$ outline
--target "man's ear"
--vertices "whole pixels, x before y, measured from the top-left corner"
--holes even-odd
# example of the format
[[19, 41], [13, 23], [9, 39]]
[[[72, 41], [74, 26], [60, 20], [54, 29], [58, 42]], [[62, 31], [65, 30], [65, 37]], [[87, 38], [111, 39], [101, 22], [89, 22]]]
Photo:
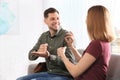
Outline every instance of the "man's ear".
[[47, 24], [47, 20], [45, 19], [44, 18], [44, 23]]

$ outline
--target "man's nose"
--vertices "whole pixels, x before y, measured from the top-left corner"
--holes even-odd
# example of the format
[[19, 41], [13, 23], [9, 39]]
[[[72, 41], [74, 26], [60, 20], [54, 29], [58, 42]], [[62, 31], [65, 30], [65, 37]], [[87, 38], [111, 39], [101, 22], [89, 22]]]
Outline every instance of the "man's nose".
[[54, 20], [55, 23], [59, 22], [59, 20], [55, 19], [57, 20]]

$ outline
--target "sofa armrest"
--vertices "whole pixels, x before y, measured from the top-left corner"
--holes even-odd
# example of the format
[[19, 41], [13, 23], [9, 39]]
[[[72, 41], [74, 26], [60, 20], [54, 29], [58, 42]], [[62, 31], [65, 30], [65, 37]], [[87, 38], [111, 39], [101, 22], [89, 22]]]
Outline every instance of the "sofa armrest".
[[28, 67], [28, 74], [30, 74], [34, 73], [34, 70], [37, 65], [37, 63], [33, 63], [35, 64], [30, 64]]

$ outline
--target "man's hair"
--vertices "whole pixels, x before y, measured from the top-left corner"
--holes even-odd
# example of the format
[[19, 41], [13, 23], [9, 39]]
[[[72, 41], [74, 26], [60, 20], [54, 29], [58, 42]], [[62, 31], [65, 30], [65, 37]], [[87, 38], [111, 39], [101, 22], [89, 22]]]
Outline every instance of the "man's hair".
[[57, 12], [59, 14], [58, 10], [57, 10], [54, 8], [49, 8], [45, 10], [44, 13], [44, 18], [47, 18], [49, 13], [53, 13]]

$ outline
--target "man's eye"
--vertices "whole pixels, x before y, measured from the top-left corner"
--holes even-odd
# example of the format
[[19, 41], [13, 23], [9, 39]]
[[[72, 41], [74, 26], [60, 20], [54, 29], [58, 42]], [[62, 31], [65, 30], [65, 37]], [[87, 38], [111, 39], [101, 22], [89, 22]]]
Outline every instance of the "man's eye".
[[54, 20], [54, 18], [51, 18], [51, 20]]

